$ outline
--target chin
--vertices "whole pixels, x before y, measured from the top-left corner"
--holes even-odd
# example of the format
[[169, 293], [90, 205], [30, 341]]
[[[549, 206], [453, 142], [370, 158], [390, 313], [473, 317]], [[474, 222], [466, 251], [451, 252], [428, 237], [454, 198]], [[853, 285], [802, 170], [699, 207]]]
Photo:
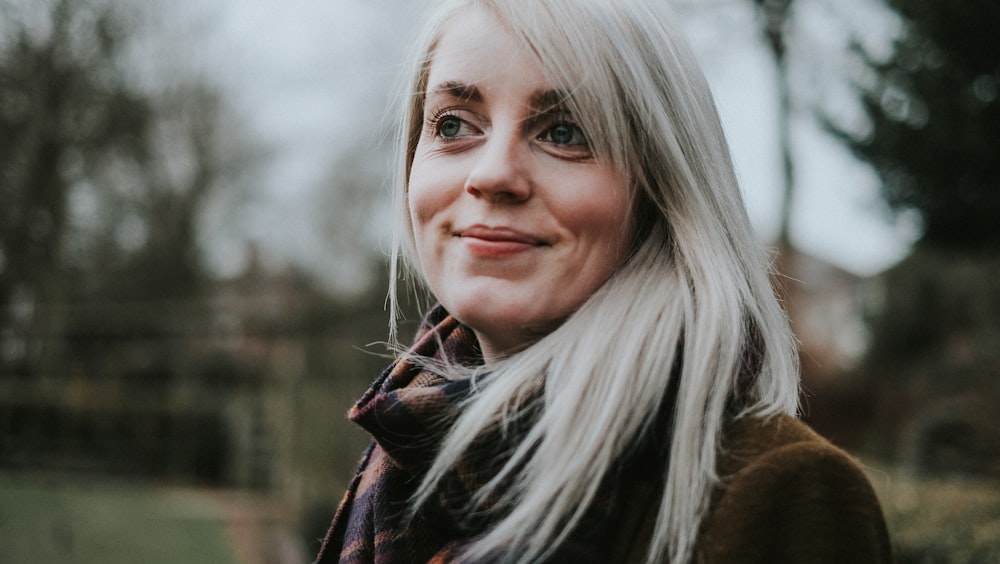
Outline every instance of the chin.
[[463, 311], [449, 311], [458, 319], [473, 330], [479, 339], [494, 344], [490, 348], [505, 352], [515, 352], [523, 349], [551, 332], [561, 324], [562, 319], [554, 320], [545, 317], [525, 316], [523, 308], [515, 307], [511, 309], [497, 310], [485, 310], [479, 308]]

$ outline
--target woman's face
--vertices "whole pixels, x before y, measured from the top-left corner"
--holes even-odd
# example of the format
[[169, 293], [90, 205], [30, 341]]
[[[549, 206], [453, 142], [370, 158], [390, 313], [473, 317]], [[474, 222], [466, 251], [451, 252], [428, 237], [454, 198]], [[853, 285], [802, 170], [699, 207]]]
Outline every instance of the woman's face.
[[432, 291], [448, 311], [476, 332], [487, 360], [522, 348], [555, 328], [601, 286], [617, 268], [630, 247], [633, 229], [629, 211], [630, 192], [620, 171], [596, 161], [586, 141], [593, 132], [583, 132], [562, 104], [563, 94], [552, 87], [532, 57], [490, 12], [469, 8], [447, 23], [430, 66], [424, 112], [424, 123], [409, 176], [408, 203], [419, 260]]

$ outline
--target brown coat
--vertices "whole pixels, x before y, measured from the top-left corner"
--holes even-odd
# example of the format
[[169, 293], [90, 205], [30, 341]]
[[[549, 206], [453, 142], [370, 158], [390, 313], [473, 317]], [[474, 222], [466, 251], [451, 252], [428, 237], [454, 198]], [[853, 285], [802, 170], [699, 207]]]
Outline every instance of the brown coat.
[[733, 423], [725, 436], [719, 467], [723, 482], [713, 495], [711, 512], [703, 523], [695, 559], [702, 564], [728, 563], [880, 563], [892, 561], [889, 538], [881, 508], [870, 484], [857, 462], [797, 420], [785, 415], [765, 422], [750, 417]]

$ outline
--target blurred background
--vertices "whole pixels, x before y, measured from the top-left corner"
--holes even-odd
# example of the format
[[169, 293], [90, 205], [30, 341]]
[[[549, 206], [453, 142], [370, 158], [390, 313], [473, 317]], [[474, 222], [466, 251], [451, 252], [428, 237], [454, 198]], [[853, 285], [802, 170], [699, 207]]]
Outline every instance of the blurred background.
[[[138, 0], [0, 0], [0, 548], [0, 562], [174, 562], [289, 563], [310, 561], [367, 439], [345, 421], [344, 413], [386, 363], [386, 197], [396, 79], [425, 1], [313, 0], [149, 3]], [[885, 506], [899, 562], [1000, 562], [1000, 296], [1000, 79], [1000, 4], [992, 0], [673, 0], [712, 83], [760, 242], [773, 249], [781, 291], [802, 346], [804, 419], [862, 460]]]

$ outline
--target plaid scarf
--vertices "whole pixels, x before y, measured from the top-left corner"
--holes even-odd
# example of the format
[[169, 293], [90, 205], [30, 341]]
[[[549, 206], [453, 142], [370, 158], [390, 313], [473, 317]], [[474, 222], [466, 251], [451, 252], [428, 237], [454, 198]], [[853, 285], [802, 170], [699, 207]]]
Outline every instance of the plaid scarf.
[[[420, 357], [474, 364], [483, 362], [474, 333], [438, 306], [424, 319], [411, 352], [385, 371], [350, 411], [348, 417], [371, 433], [375, 442], [368, 448], [329, 529], [315, 563], [324, 564], [462, 562], [462, 549], [498, 517], [488, 506], [473, 514], [468, 511], [470, 499], [502, 466], [517, 438], [492, 436], [477, 440], [411, 519], [406, 519], [414, 491], [437, 454], [437, 449], [457, 416], [456, 405], [470, 395], [469, 380], [449, 381], [410, 359]], [[551, 562], [624, 562], [632, 558], [633, 541], [646, 524], [650, 501], [658, 498], [657, 476], [661, 475], [662, 458], [651, 452], [637, 452], [628, 457], [628, 463], [618, 464], [602, 484], [602, 493], [568, 537], [546, 561]], [[491, 559], [497, 561], [511, 555], [507, 554]]]

